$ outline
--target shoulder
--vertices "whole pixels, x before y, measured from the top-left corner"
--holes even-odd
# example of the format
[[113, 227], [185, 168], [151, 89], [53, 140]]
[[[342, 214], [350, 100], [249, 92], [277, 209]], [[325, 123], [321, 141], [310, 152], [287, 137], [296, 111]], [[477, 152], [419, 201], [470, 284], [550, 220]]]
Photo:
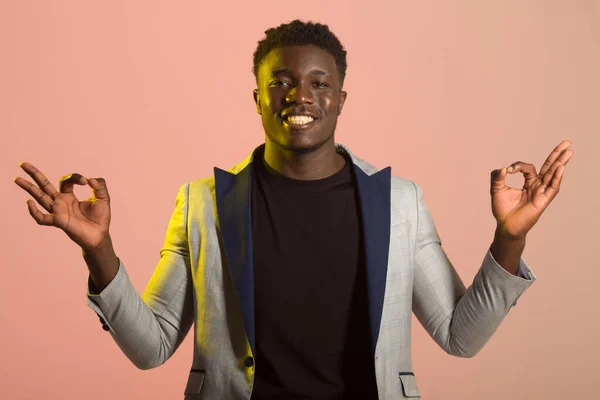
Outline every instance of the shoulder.
[[180, 185], [178, 191], [178, 196], [184, 196], [186, 200], [190, 202], [201, 201], [206, 201], [210, 199], [214, 196], [215, 184], [214, 177], [209, 177], [207, 178], [203, 178], [188, 182]]
[[392, 200], [399, 201], [414, 201], [416, 198], [420, 189], [419, 185], [415, 182], [404, 178], [399, 176], [391, 176], [391, 194]]

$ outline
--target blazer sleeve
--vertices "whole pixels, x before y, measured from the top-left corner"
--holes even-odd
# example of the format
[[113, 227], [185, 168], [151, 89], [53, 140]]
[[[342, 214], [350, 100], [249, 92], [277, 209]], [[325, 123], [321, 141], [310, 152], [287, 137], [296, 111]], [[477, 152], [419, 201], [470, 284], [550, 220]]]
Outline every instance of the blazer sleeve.
[[413, 299], [412, 310], [429, 335], [449, 354], [461, 357], [472, 357], [478, 353], [489, 340], [516, 301], [535, 280], [535, 276], [523, 259], [520, 260], [519, 268], [529, 279], [513, 275], [500, 266], [494, 259], [489, 248], [485, 254], [482, 264], [470, 286], [466, 288], [443, 249], [431, 215], [423, 199], [422, 191], [418, 184], [412, 182], [415, 187], [417, 207], [417, 222], [415, 246]]
[[88, 305], [98, 314], [105, 330], [109, 331], [113, 339], [132, 363], [141, 369], [150, 369], [161, 365], [169, 359], [182, 342], [193, 323], [194, 314], [193, 295], [187, 230], [188, 212], [189, 183], [180, 187], [176, 198], [175, 207], [169, 222], [163, 246], [160, 252], [160, 259], [142, 296], [139, 295], [129, 278], [123, 263], [120, 259], [118, 273], [108, 285], [99, 294], [89, 276], [87, 293]]

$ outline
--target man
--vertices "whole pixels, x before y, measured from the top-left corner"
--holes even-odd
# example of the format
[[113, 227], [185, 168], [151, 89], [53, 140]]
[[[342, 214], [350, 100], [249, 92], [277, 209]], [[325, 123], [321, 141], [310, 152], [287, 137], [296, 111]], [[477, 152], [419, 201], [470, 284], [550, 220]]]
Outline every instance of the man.
[[[536, 278], [521, 257], [527, 233], [559, 191], [565, 165], [573, 154], [568, 140], [557, 145], [538, 174], [532, 164], [518, 162], [491, 173], [492, 212], [498, 223], [494, 239], [471, 286], [466, 290], [444, 251], [418, 184], [391, 175], [389, 167], [380, 171], [334, 141], [334, 130], [348, 94], [342, 89], [346, 71], [346, 51], [326, 25], [295, 21], [267, 30], [254, 55], [254, 71], [258, 84], [253, 96], [265, 130], [265, 143], [257, 147], [245, 160], [227, 171], [215, 168], [214, 176], [181, 185], [157, 268], [141, 298], [129, 280], [123, 263], [114, 253], [109, 232], [110, 200], [105, 180], [74, 174], [61, 178], [58, 190], [30, 163], [20, 165], [38, 185], [18, 177], [15, 182], [33, 196], [49, 214], [44, 214], [29, 200], [29, 211], [38, 224], [59, 227], [81, 247], [90, 272], [88, 299], [103, 325], [134, 365], [144, 370], [159, 366], [173, 354], [194, 324], [194, 359], [185, 390], [185, 399], [391, 399], [420, 397], [412, 367], [410, 341], [412, 310], [430, 335], [448, 354], [471, 358], [486, 344], [505, 316]], [[522, 190], [505, 186], [506, 173], [523, 172], [526, 182]], [[73, 185], [91, 185], [93, 198], [80, 202], [73, 195]]]

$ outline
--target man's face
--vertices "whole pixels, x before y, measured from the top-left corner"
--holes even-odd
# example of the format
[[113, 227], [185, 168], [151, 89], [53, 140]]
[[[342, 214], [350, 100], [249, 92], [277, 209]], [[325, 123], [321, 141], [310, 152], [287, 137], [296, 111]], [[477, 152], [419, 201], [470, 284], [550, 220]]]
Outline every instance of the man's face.
[[317, 149], [333, 137], [338, 117], [348, 94], [341, 90], [341, 84], [334, 57], [326, 51], [315, 46], [289, 46], [272, 50], [265, 58], [259, 68], [258, 75], [258, 89], [253, 90], [258, 114], [262, 115], [262, 122], [268, 139], [283, 149], [301, 153], [308, 153]]

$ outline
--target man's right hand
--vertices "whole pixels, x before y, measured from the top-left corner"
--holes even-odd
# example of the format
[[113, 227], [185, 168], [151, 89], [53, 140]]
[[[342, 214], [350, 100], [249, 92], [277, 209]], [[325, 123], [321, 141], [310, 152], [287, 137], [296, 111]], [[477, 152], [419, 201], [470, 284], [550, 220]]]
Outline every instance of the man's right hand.
[[[98, 294], [108, 285], [117, 274], [119, 267], [119, 261], [114, 251], [109, 233], [110, 217], [110, 199], [104, 178], [86, 178], [76, 173], [60, 178], [58, 191], [40, 171], [29, 163], [23, 162], [20, 167], [33, 178], [37, 186], [22, 177], [15, 178], [15, 183], [29, 193], [49, 214], [41, 212], [32, 200], [27, 201], [29, 211], [34, 220], [40, 225], [53, 226], [61, 229], [77, 244], [82, 248], [84, 259], [87, 265]], [[75, 184], [82, 185], [89, 185], [93, 191], [92, 197], [80, 202], [72, 191]]]
[[[38, 225], [53, 226], [61, 229], [86, 252], [93, 253], [109, 240], [110, 208], [110, 199], [104, 178], [87, 178], [77, 173], [65, 176], [60, 179], [58, 192], [44, 174], [30, 163], [24, 162], [19, 166], [33, 179], [37, 185], [30, 182], [26, 179], [19, 177], [15, 179], [15, 183], [29, 193], [49, 214], [41, 212], [32, 200], [27, 201], [29, 212]], [[89, 185], [93, 191], [92, 197], [80, 202], [73, 193], [74, 184], [81, 185]]]

